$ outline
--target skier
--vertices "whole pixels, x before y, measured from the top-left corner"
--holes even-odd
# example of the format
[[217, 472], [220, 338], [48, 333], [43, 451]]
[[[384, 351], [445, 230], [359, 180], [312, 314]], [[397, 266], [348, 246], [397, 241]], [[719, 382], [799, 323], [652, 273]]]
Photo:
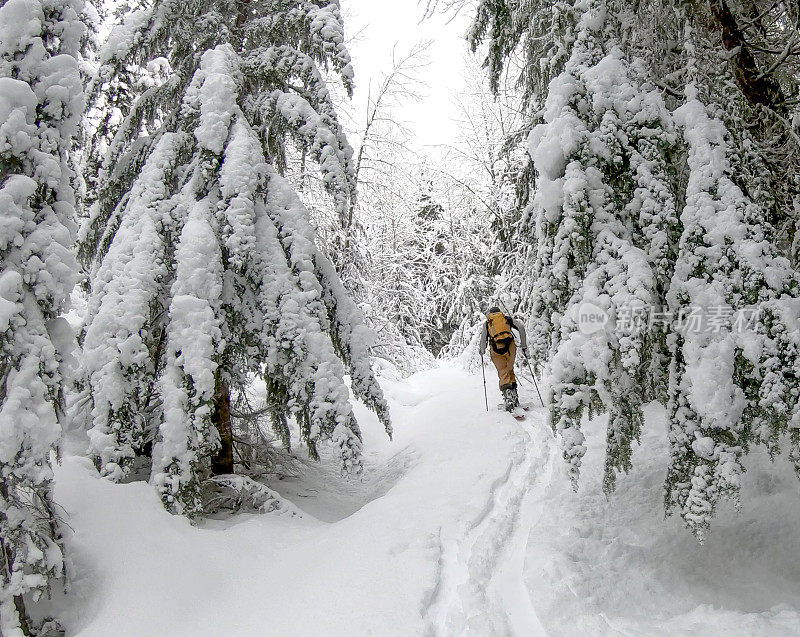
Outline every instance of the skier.
[[514, 372], [514, 364], [517, 348], [512, 330], [516, 330], [519, 335], [521, 349], [527, 356], [527, 342], [525, 330], [521, 321], [515, 322], [512, 317], [505, 315], [498, 307], [494, 306], [487, 311], [485, 328], [482, 332], [479, 347], [479, 351], [482, 357], [488, 343], [491, 347], [490, 356], [497, 370], [499, 379], [499, 387], [503, 395], [505, 409], [517, 416], [520, 411], [516, 379]]

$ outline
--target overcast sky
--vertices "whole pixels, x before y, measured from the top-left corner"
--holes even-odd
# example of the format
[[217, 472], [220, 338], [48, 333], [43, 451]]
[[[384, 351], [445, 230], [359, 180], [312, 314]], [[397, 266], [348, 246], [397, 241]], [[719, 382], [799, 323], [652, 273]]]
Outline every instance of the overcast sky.
[[433, 41], [429, 51], [430, 63], [421, 74], [425, 83], [423, 100], [402, 110], [402, 118], [408, 122], [419, 146], [453, 143], [456, 133], [456, 124], [451, 120], [459, 114], [452, 101], [462, 85], [463, 61], [468, 49], [464, 36], [469, 24], [469, 15], [465, 13], [456, 17], [439, 15], [422, 20], [426, 3], [415, 0], [341, 0], [347, 36], [359, 35], [349, 46], [356, 74], [355, 106], [360, 109], [365, 103], [369, 83], [377, 84], [382, 75], [391, 69], [392, 52], [395, 46], [404, 54], [420, 40]]

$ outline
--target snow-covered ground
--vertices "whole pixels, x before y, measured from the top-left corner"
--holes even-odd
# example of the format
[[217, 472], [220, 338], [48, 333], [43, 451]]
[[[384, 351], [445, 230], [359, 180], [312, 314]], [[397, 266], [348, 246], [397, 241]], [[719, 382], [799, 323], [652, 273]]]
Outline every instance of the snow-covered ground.
[[[57, 474], [56, 497], [69, 516], [72, 589], [56, 606], [71, 635], [91, 636], [434, 635], [800, 635], [800, 485], [784, 461], [772, 465], [763, 453], [750, 455], [741, 512], [722, 510], [702, 548], [675, 518], [663, 520], [662, 485], [667, 459], [663, 411], [650, 408], [642, 445], [635, 453], [633, 474], [620, 480], [617, 492], [607, 500], [601, 490], [604, 419], [585, 425], [589, 445], [579, 493], [571, 490], [543, 410], [534, 408], [522, 424], [498, 410], [485, 411], [480, 377], [447, 364], [401, 381], [383, 381], [395, 424], [395, 441], [388, 442], [375, 418], [358, 405], [365, 441], [365, 479], [356, 485], [341, 479], [332, 465], [310, 465], [301, 478], [276, 481], [271, 486], [293, 502], [297, 510], [205, 522], [196, 527], [165, 512], [152, 488], [143, 483], [117, 485], [100, 479], [88, 460], [67, 456]], [[501, 398], [488, 373], [492, 408]]]

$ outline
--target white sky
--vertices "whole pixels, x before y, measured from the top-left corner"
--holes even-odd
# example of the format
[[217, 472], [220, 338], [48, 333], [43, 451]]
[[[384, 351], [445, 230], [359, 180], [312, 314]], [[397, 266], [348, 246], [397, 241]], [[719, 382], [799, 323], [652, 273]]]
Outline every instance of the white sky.
[[393, 49], [397, 46], [398, 53], [406, 53], [420, 40], [433, 42], [428, 50], [430, 63], [421, 73], [421, 80], [428, 86], [422, 87], [423, 99], [417, 103], [411, 103], [402, 109], [400, 116], [414, 134], [414, 145], [421, 146], [453, 143], [458, 129], [454, 120], [459, 114], [452, 100], [463, 84], [463, 61], [468, 49], [464, 36], [470, 23], [468, 11], [456, 17], [437, 15], [422, 21], [426, 0], [341, 0], [347, 37], [351, 38], [358, 33], [358, 38], [348, 45], [355, 70], [356, 89], [353, 100], [358, 113], [363, 113], [370, 81], [376, 86], [382, 76], [391, 70]]

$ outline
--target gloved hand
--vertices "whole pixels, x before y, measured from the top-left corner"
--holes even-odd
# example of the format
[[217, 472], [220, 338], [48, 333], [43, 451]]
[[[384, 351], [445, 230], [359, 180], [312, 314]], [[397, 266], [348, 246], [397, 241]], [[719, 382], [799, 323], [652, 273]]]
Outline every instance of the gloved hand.
[[523, 347], [521, 348], [524, 355], [527, 356], [528, 352], [528, 348], [527, 347]]

